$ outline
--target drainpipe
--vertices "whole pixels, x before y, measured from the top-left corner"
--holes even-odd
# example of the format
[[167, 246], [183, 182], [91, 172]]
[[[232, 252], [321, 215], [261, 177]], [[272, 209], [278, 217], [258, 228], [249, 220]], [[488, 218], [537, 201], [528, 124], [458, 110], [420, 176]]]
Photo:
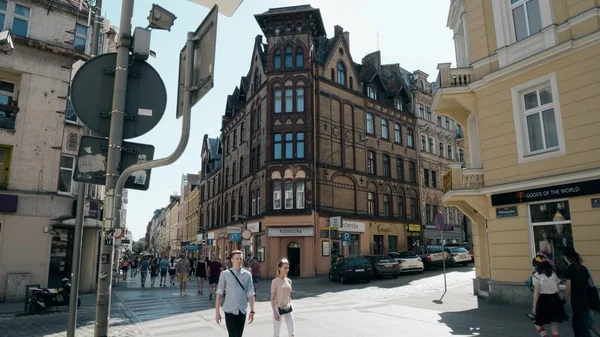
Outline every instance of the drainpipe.
[[[313, 149], [312, 153], [313, 159], [313, 168], [312, 172], [313, 178], [313, 193], [312, 197], [313, 203], [313, 214], [315, 231], [314, 236], [314, 242], [315, 248], [322, 249], [319, 245], [320, 233], [319, 221], [319, 217], [317, 213], [317, 113], [312, 113], [313, 124], [312, 133]], [[311, 107], [313, 112], [317, 112], [316, 99], [317, 92], [316, 69], [316, 63], [313, 55], [311, 58], [312, 92], [311, 102], [312, 100]], [[318, 256], [321, 255], [315, 253], [313, 256], [313, 264], [315, 271], [315, 277], [319, 276], [317, 266]]]

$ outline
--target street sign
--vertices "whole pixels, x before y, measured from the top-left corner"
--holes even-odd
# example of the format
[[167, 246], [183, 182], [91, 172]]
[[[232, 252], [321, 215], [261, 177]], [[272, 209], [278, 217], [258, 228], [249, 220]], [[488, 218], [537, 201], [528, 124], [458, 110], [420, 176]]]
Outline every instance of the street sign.
[[435, 215], [434, 223], [435, 221], [435, 225], [438, 230], [439, 231], [443, 231], [445, 226], [444, 225], [444, 217], [443, 213], [439, 212]]
[[130, 244], [130, 240], [128, 239], [122, 239], [121, 241], [121, 245], [126, 245]]
[[218, 9], [219, 13], [220, 13], [226, 16], [231, 17], [238, 8], [243, 1], [244, 0], [187, 0], [189, 1], [206, 7], [211, 8], [216, 5], [219, 5]]
[[339, 216], [335, 217], [330, 217], [330, 219], [329, 226], [332, 228], [338, 228], [342, 227], [342, 218]]
[[243, 239], [245, 240], [249, 240], [251, 238], [252, 234], [250, 230], [248, 229], [244, 229], [246, 230], [243, 230], [241, 234]]
[[[191, 108], [214, 87], [214, 67], [216, 48], [218, 9], [218, 5], [214, 6], [194, 33], [198, 40], [194, 42], [194, 61], [192, 85], [191, 102]], [[183, 98], [185, 75], [185, 58], [187, 46], [184, 46], [180, 53], [176, 117], [177, 119], [183, 116]]]
[[202, 246], [203, 245], [206, 245], [207, 244], [207, 240], [205, 239], [201, 241]]
[[251, 246], [251, 241], [249, 240], [244, 240], [246, 239], [242, 240], [242, 247], [247, 247]]
[[345, 241], [351, 241], [351, 233], [347, 232], [343, 232], [342, 235], [342, 240]]
[[[71, 100], [76, 114], [87, 127], [105, 137], [109, 136], [114, 84], [115, 76], [116, 53], [110, 53], [95, 57], [85, 63], [77, 72], [72, 81]], [[157, 71], [146, 61], [132, 59], [128, 72], [124, 123], [123, 128], [123, 139], [128, 139], [138, 137], [152, 130], [160, 121], [164, 114], [167, 101], [167, 95], [165, 85]]]
[[[78, 182], [101, 185], [105, 184], [106, 165], [108, 153], [108, 139], [89, 136], [82, 136], [73, 179]], [[120, 168], [123, 170], [134, 164], [152, 160], [154, 153], [154, 146], [129, 142], [123, 142], [121, 152], [121, 161]], [[143, 190], [147, 190], [149, 186], [151, 170], [148, 170], [136, 172], [130, 176], [125, 184], [125, 188], [130, 189]]]
[[242, 238], [241, 233], [232, 233], [228, 235], [230, 236], [229, 237], [231, 242], [241, 242], [242, 240]]

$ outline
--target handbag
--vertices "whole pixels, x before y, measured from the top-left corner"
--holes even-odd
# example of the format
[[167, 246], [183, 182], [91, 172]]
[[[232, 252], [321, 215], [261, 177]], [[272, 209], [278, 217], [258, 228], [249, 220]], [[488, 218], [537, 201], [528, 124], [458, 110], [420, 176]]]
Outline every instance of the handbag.
[[589, 304], [589, 308], [597, 312], [600, 312], [600, 297], [598, 293], [598, 291], [591, 276], [588, 280], [588, 284], [587, 288]]
[[293, 310], [292, 306], [290, 305], [289, 307], [285, 309], [283, 308], [278, 308], [279, 315], [282, 315], [287, 314], [292, 312]]

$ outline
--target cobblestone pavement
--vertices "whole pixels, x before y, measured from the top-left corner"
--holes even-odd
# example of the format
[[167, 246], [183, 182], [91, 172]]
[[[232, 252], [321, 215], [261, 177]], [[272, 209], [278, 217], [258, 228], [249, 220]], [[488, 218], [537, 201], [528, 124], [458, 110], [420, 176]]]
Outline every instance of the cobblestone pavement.
[[[344, 285], [327, 281], [326, 277], [294, 280], [294, 312], [297, 336], [373, 336], [382, 337], [403, 335], [408, 336], [440, 337], [453, 336], [523, 337], [536, 335], [533, 326], [525, 316], [525, 310], [504, 306], [489, 304], [472, 296], [473, 267], [451, 268], [447, 274], [448, 292], [443, 299], [443, 304], [437, 304], [432, 301], [440, 298], [444, 289], [443, 277], [438, 270], [414, 275], [403, 275], [396, 279], [375, 280], [370, 283]], [[214, 323], [214, 301], [208, 301], [207, 284], [202, 295], [196, 294], [196, 281], [190, 281], [188, 295], [180, 297], [178, 287], [154, 288], [141, 288], [138, 282], [124, 282], [115, 287], [111, 317], [110, 336], [158, 336], [162, 337], [213, 336], [227, 336], [224, 326]], [[66, 312], [36, 316], [0, 316], [0, 336], [66, 336]], [[268, 293], [270, 282], [262, 281], [258, 287], [255, 323], [246, 326], [245, 337], [263, 337], [272, 335], [272, 319]], [[85, 296], [79, 315], [79, 326], [77, 336], [93, 336], [93, 296]], [[561, 336], [572, 336], [567, 322], [561, 326]]]

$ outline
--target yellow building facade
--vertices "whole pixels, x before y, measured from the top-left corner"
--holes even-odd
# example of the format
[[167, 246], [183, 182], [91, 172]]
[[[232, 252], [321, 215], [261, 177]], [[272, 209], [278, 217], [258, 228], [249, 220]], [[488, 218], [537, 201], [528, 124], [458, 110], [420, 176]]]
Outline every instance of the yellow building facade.
[[556, 261], [559, 277], [566, 268], [561, 253], [568, 247], [575, 247], [596, 279], [600, 278], [600, 117], [600, 9], [597, 1], [506, 0], [452, 0], [447, 25], [454, 32], [457, 66], [452, 68], [450, 63], [439, 64], [433, 107], [438, 114], [449, 116], [466, 128], [462, 146], [465, 150], [465, 165], [451, 164], [451, 170], [443, 177], [444, 189], [443, 203], [447, 206], [456, 206], [472, 220], [476, 275], [474, 287], [476, 293], [489, 296], [492, 301], [521, 305], [529, 304], [532, 296], [523, 282], [531, 273], [531, 260], [539, 251]]
[[185, 225], [186, 225], [186, 234], [185, 239], [191, 244], [197, 245], [197, 237], [199, 225], [199, 207], [200, 203], [199, 198], [199, 188], [195, 186], [189, 194], [185, 201], [187, 205], [187, 213]]

